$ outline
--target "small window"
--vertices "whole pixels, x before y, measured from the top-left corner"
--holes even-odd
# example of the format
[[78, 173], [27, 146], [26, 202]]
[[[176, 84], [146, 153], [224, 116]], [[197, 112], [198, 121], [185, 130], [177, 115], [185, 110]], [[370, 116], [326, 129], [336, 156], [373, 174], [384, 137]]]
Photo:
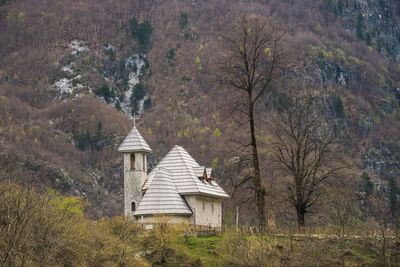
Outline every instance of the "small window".
[[204, 201], [202, 201], [203, 209], [204, 212], [205, 210], [205, 205]]
[[143, 170], [146, 170], [146, 155], [144, 152], [142, 157], [143, 159]]
[[212, 201], [212, 213], [214, 213], [214, 203]]
[[136, 209], [136, 205], [135, 202], [131, 202], [131, 210], [133, 213]]
[[136, 154], [132, 153], [130, 155], [130, 168], [131, 170], [135, 170], [135, 155]]

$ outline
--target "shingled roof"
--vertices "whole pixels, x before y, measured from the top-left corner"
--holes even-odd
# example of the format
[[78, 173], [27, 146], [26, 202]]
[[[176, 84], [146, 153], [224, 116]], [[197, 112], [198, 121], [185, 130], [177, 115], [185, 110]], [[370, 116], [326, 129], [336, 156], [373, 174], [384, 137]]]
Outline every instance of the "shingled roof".
[[134, 214], [136, 216], [144, 215], [161, 214], [170, 214], [189, 215], [193, 215], [191, 210], [183, 198], [179, 194], [175, 184], [172, 178], [171, 172], [163, 168], [159, 168], [157, 172], [153, 176], [151, 185], [144, 195], [137, 208]]
[[[152, 186], [154, 179], [157, 175], [157, 172], [162, 168], [170, 171], [173, 180], [180, 195], [203, 194], [219, 198], [229, 198], [229, 195], [214, 181], [206, 181], [198, 178], [200, 166], [183, 147], [175, 145], [168, 153], [158, 164], [148, 176], [148, 178], [143, 186], [143, 189], [148, 191]], [[204, 171], [204, 167], [202, 167]]]
[[152, 151], [150, 147], [141, 135], [137, 129], [135, 125], [119, 147], [118, 150], [120, 152], [126, 152], [141, 151], [150, 152]]

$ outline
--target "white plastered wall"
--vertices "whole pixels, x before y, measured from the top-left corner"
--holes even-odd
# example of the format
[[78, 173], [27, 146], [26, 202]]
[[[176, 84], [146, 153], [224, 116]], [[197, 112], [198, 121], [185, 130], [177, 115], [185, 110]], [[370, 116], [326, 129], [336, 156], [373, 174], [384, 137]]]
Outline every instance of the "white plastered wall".
[[203, 226], [220, 227], [222, 226], [222, 210], [221, 199], [214, 198], [200, 195], [186, 195], [185, 198], [194, 213], [190, 221], [190, 224], [194, 224]]

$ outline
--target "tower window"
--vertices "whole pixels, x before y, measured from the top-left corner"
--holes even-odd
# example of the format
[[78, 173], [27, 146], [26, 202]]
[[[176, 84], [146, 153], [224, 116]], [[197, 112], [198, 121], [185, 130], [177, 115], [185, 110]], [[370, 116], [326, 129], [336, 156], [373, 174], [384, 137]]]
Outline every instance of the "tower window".
[[204, 201], [202, 201], [203, 209], [204, 212], [205, 210], [205, 205]]
[[214, 213], [214, 203], [212, 201], [212, 213]]
[[143, 170], [146, 170], [146, 155], [144, 152], [142, 157], [143, 159]]
[[135, 202], [131, 202], [131, 210], [133, 213], [136, 209], [136, 205]]
[[130, 155], [130, 168], [131, 170], [135, 170], [135, 155], [136, 154], [132, 153]]

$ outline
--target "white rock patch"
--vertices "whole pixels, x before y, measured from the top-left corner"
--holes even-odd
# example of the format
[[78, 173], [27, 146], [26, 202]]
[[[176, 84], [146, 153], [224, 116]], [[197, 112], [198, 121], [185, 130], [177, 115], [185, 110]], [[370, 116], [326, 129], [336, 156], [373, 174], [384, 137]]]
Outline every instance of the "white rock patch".
[[[128, 88], [129, 88], [124, 94], [124, 100], [121, 104], [121, 107], [124, 112], [131, 117], [132, 117], [132, 110], [130, 98], [132, 94], [132, 90], [137, 83], [138, 85], [139, 81], [140, 73], [141, 69], [145, 64], [144, 60], [140, 58], [141, 57], [137, 54], [135, 55], [130, 57], [126, 60], [125, 65], [127, 68], [135, 65], [136, 63], [137, 69], [138, 70], [130, 72], [128, 78]], [[143, 103], [147, 96], [145, 98], [139, 101], [139, 110], [138, 115], [141, 115], [143, 112]]]
[[73, 40], [69, 45], [69, 47], [73, 49], [73, 52], [72, 50], [71, 55], [76, 55], [81, 52], [87, 51], [89, 50], [88, 47], [84, 46], [81, 41], [77, 40]]

